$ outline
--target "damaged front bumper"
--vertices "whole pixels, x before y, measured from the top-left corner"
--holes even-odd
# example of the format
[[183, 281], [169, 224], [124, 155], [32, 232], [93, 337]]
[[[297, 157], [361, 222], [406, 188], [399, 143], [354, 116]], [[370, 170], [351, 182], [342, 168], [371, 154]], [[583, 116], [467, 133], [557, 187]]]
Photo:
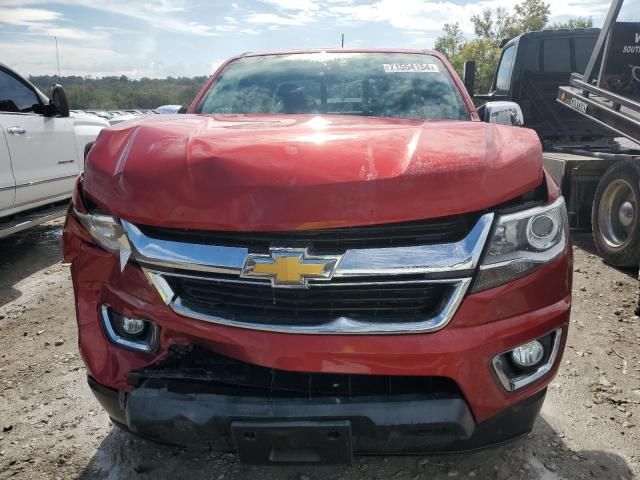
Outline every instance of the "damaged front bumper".
[[[207, 448], [220, 451], [236, 451], [244, 463], [265, 464], [296, 461], [326, 463], [347, 463], [353, 453], [448, 453], [478, 449], [506, 442], [518, 438], [531, 430], [544, 401], [546, 389], [481, 423], [475, 423], [467, 403], [461, 398], [426, 398], [412, 397], [355, 399], [351, 400], [282, 398], [240, 397], [210, 393], [179, 393], [143, 385], [126, 394], [104, 387], [89, 378], [89, 384], [94, 394], [116, 424], [137, 435], [163, 443], [182, 446]], [[344, 441], [336, 442], [336, 448], [326, 448], [326, 440], [335, 434], [337, 424], [348, 428]], [[303, 426], [304, 436], [295, 434]], [[342, 455], [347, 447], [348, 458]], [[303, 438], [310, 440], [304, 445]]]
[[128, 376], [131, 392], [111, 390], [89, 377], [89, 386], [116, 424], [138, 435], [164, 443], [224, 451], [236, 451], [245, 463], [266, 464], [292, 462], [349, 463], [353, 453], [438, 453], [477, 449], [511, 440], [530, 431], [544, 399], [545, 389], [484, 422], [477, 423], [467, 402], [454, 381], [441, 377], [384, 376], [304, 373], [270, 369], [224, 357], [202, 349], [173, 349], [168, 358], [148, 367], [131, 372]]

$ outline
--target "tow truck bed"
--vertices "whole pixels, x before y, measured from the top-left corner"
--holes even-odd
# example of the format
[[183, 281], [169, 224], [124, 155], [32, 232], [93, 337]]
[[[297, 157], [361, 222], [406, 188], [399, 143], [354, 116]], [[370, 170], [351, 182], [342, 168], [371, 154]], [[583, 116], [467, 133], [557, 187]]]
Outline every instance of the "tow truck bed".
[[558, 101], [580, 114], [635, 142], [640, 143], [640, 102], [630, 97], [624, 97], [583, 81], [581, 75], [573, 73], [571, 77], [569, 86], [560, 87], [558, 94]]

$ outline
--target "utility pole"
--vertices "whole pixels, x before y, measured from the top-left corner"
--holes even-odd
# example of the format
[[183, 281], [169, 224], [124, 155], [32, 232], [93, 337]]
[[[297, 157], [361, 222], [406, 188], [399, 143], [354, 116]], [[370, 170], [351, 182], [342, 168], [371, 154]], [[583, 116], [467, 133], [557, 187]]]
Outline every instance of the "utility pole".
[[58, 37], [54, 36], [56, 48], [56, 55], [58, 74], [58, 81], [61, 82], [60, 65], [58, 49], [58, 45], [57, 38]]
[[344, 48], [344, 33], [342, 33], [341, 36], [341, 48]]

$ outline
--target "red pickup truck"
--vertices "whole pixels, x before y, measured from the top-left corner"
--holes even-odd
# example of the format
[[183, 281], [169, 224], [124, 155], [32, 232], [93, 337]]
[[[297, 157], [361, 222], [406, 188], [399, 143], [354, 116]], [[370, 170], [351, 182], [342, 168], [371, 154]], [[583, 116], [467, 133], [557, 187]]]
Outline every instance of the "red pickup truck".
[[425, 51], [340, 49], [242, 55], [225, 62], [209, 80], [185, 114], [141, 118], [103, 130], [89, 154], [84, 176], [78, 181], [64, 230], [65, 258], [71, 263], [81, 350], [91, 388], [115, 424], [141, 436], [168, 443], [237, 451], [244, 462], [349, 462], [354, 452], [452, 452], [501, 443], [530, 431], [558, 366], [566, 340], [571, 302], [572, 259], [563, 196], [543, 169], [541, 147], [535, 132], [520, 127], [521, 113], [515, 104], [494, 101], [476, 110], [460, 79], [441, 55]]

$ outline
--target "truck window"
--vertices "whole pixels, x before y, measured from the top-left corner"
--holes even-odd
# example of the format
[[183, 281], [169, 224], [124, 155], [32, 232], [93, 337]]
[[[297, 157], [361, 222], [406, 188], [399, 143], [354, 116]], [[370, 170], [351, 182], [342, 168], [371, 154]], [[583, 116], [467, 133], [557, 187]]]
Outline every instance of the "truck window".
[[597, 37], [593, 36], [594, 37], [578, 37], [573, 39], [575, 52], [575, 71], [580, 73], [584, 72], [596, 43]]
[[326, 114], [372, 116], [420, 119], [469, 119], [469, 112], [450, 74], [442, 62], [434, 56], [426, 54], [376, 53], [319, 53], [268, 55], [241, 58], [228, 65], [211, 86], [197, 109], [196, 113], [263, 114]]
[[543, 40], [543, 71], [550, 73], [565, 73], [572, 72], [570, 41], [570, 38], [552, 38]]
[[522, 71], [519, 76], [526, 72], [540, 72], [541, 64], [541, 57], [540, 53], [541, 43], [540, 41], [527, 41], [518, 43], [518, 61], [519, 67]]
[[508, 92], [510, 88], [511, 76], [515, 51], [515, 45], [511, 45], [505, 49], [502, 55], [496, 78], [495, 90], [501, 92]]
[[0, 69], [0, 111], [9, 112], [27, 112], [32, 111], [34, 105], [39, 103], [35, 93], [28, 87], [13, 76]]

